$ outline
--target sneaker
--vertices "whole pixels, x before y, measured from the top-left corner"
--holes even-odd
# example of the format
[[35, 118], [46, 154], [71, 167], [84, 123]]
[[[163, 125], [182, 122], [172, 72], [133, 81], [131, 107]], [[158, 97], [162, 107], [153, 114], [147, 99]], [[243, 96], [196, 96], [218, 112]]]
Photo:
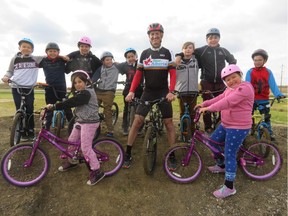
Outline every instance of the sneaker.
[[168, 167], [170, 171], [175, 171], [177, 167], [176, 160], [175, 156], [171, 157], [169, 157], [169, 160]]
[[35, 139], [35, 133], [33, 132], [28, 132], [28, 140], [30, 141], [34, 141]]
[[220, 166], [216, 165], [212, 166], [209, 166], [208, 169], [210, 172], [215, 173], [225, 173], [225, 168], [221, 168]]
[[122, 134], [125, 136], [129, 135], [128, 134], [128, 130], [126, 129], [124, 129]]
[[107, 132], [106, 135], [106, 137], [113, 137], [113, 132]]
[[122, 166], [123, 168], [128, 169], [130, 167], [132, 159], [131, 155], [127, 154], [126, 153], [124, 160], [124, 162]]
[[221, 188], [213, 192], [213, 195], [218, 198], [225, 198], [232, 195], [236, 194], [236, 190], [235, 188], [231, 189], [229, 188], [225, 185], [224, 184]]
[[270, 136], [271, 141], [276, 141], [275, 134], [272, 133]]
[[99, 169], [97, 170], [91, 171], [90, 173], [89, 180], [87, 182], [88, 185], [92, 186], [99, 182], [101, 180], [105, 177], [105, 173]]
[[67, 161], [63, 164], [63, 165], [58, 168], [58, 172], [59, 171], [63, 172], [76, 167], [78, 165], [76, 164], [72, 164]]
[[21, 135], [20, 141], [23, 142], [25, 142], [29, 140], [29, 138], [26, 134], [22, 134], [24, 135]]

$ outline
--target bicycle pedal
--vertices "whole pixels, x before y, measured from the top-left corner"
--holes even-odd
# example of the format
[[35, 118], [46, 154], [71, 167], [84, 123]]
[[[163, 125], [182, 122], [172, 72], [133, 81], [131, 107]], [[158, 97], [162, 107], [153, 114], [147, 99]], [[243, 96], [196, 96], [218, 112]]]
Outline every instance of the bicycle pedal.
[[241, 166], [246, 166], [246, 162], [244, 158], [240, 158], [240, 161], [239, 159]]

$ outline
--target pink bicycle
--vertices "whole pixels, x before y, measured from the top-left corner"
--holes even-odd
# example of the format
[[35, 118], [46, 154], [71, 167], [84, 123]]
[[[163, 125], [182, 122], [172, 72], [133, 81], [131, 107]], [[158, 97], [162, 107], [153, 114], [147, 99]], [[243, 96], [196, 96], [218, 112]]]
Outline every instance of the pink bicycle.
[[[9, 149], [3, 156], [1, 163], [1, 171], [4, 178], [6, 180], [13, 185], [21, 187], [31, 186], [37, 183], [47, 175], [50, 167], [50, 159], [46, 152], [40, 147], [40, 143], [46, 144], [45, 140], [64, 154], [69, 158], [80, 163], [85, 163], [89, 169], [88, 163], [81, 152], [81, 147], [80, 142], [71, 142], [62, 139], [45, 129], [45, 124], [42, 124], [42, 127], [36, 139], [33, 144], [19, 144]], [[108, 138], [94, 140], [92, 145], [97, 157], [101, 164], [101, 169], [105, 172], [106, 176], [110, 176], [119, 171], [122, 166], [124, 157], [124, 152], [121, 144], [116, 140]], [[75, 146], [76, 150], [72, 153], [68, 152], [67, 147], [63, 146], [63, 144]], [[46, 115], [46, 111], [44, 108], [44, 113], [41, 118], [43, 122]]]
[[[196, 128], [190, 143], [183, 146], [177, 146], [173, 147], [165, 154], [164, 161], [164, 170], [170, 179], [178, 183], [187, 183], [192, 182], [198, 178], [203, 167], [203, 163], [200, 155], [196, 149], [196, 141], [203, 144], [207, 147], [216, 155], [223, 158], [225, 153], [216, 149], [212, 144], [220, 145], [224, 148], [224, 143], [219, 143], [212, 140], [203, 132], [199, 130], [200, 126], [199, 119], [201, 114], [196, 109], [196, 114], [194, 120]], [[277, 174], [281, 167], [282, 161], [281, 156], [278, 149], [272, 144], [267, 143], [263, 142], [257, 142], [245, 147], [242, 145], [238, 153], [238, 163], [242, 169], [245, 174], [249, 177], [255, 180], [265, 180], [270, 178]], [[171, 153], [174, 153], [177, 167], [173, 170], [169, 169], [170, 165], [170, 157], [169, 159]], [[269, 150], [268, 154], [263, 154], [261, 150], [261, 146]]]

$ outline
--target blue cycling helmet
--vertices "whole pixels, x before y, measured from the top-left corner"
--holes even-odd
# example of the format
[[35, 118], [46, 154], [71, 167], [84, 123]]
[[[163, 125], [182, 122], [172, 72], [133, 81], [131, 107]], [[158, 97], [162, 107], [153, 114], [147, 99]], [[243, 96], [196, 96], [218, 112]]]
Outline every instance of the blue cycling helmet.
[[136, 54], [136, 50], [135, 49], [130, 47], [131, 48], [128, 48], [125, 50], [124, 57], [127, 58], [127, 54], [130, 52], [132, 52], [135, 56]]
[[34, 50], [34, 44], [32, 40], [28, 38], [22, 38], [18, 43], [18, 44], [20, 47], [23, 42], [27, 42], [27, 43], [31, 44], [31, 45]]

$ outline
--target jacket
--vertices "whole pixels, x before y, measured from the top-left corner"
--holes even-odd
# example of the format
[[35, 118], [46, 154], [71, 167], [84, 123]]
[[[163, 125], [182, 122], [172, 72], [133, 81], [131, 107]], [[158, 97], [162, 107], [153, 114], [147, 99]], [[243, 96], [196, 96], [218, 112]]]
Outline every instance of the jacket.
[[214, 83], [222, 83], [221, 74], [222, 69], [225, 67], [225, 61], [226, 61], [230, 64], [235, 64], [238, 62], [237, 61], [234, 57], [228, 50], [224, 48], [219, 46], [215, 47], [211, 47], [207, 45], [204, 46], [196, 49], [195, 49], [194, 53], [198, 61], [199, 65], [201, 69], [201, 74], [200, 79], [203, 80]]
[[210, 112], [221, 111], [221, 123], [225, 128], [242, 129], [247, 129], [251, 128], [252, 122], [252, 112], [254, 100], [254, 90], [252, 84], [244, 81], [236, 87], [237, 88], [232, 89], [228, 87], [222, 94], [210, 100], [207, 100], [202, 103], [202, 107], [207, 107]]

